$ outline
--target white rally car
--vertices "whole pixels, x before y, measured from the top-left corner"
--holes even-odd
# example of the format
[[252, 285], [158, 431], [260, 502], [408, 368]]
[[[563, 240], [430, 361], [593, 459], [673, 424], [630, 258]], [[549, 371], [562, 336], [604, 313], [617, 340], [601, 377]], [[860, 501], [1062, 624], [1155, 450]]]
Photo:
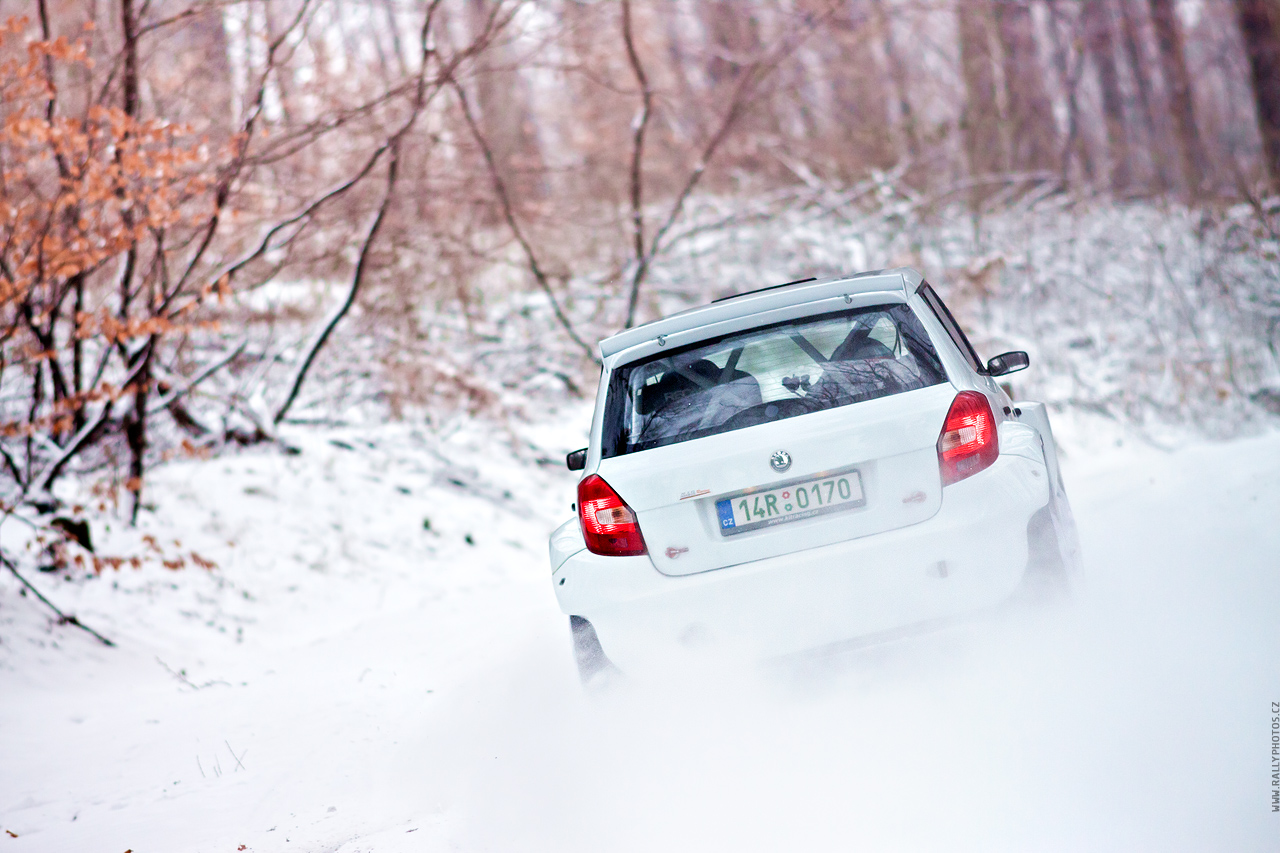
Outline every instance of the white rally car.
[[713, 649], [733, 657], [762, 660], [810, 650], [983, 608], [1009, 599], [1022, 585], [1061, 590], [1078, 563], [1078, 541], [1044, 404], [1012, 401], [995, 379], [1029, 364], [1025, 352], [1004, 353], [984, 364], [933, 289], [913, 270], [899, 269], [824, 280], [807, 280], [731, 297], [602, 340], [603, 370], [588, 447], [568, 455], [569, 468], [582, 471], [575, 519], [558, 528], [549, 540], [554, 590], [569, 620], [583, 680], [608, 667], [643, 673]]

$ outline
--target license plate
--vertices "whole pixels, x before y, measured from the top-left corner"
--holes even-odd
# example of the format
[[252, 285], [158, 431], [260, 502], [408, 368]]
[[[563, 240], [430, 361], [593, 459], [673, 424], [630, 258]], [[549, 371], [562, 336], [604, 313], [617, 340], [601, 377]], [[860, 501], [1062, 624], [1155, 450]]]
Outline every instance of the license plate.
[[730, 535], [828, 513], [860, 507], [866, 503], [859, 472], [855, 470], [766, 489], [751, 490], [716, 502], [721, 535]]

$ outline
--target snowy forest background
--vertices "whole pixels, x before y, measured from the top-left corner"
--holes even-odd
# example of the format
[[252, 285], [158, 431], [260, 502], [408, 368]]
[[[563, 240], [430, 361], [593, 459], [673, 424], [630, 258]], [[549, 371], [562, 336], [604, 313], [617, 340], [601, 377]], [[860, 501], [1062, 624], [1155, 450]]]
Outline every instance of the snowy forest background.
[[807, 276], [911, 264], [940, 286], [986, 353], [1026, 347], [1035, 366], [1018, 393], [1125, 421], [1155, 437], [1168, 428], [1232, 435], [1280, 411], [1277, 347], [1280, 343], [1280, 11], [1271, 0], [844, 0], [635, 0], [0, 0], [6, 30], [0, 48], [0, 336], [0, 501], [42, 520], [70, 501], [137, 519], [149, 470], [162, 460], [279, 440], [281, 425], [409, 420], [437, 428], [478, 416], [517, 432], [558, 401], [593, 393], [596, 340], [618, 329], [731, 292]]
[[[1274, 850], [1272, 716], [1280, 695], [1280, 525], [1280, 6], [1273, 0], [0, 0], [0, 845], [15, 853], [94, 849], [190, 851], [653, 850]], [[1068, 607], [1033, 614], [1014, 609], [746, 678], [727, 668], [585, 698], [546, 569], [547, 533], [573, 517], [576, 479], [563, 454], [587, 443], [599, 337], [726, 294], [796, 279], [903, 265], [918, 267], [946, 298], [984, 355], [1025, 348], [1032, 366], [1012, 378], [1016, 398], [1048, 401], [1086, 562]]]

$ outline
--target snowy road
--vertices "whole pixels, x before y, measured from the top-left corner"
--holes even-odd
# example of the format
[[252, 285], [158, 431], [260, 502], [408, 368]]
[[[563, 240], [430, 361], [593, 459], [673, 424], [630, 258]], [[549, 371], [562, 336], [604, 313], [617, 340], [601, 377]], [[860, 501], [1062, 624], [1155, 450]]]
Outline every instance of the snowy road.
[[359, 451], [315, 437], [299, 457], [253, 455], [162, 470], [156, 524], [182, 528], [223, 566], [214, 576], [145, 571], [52, 589], [122, 646], [111, 651], [45, 622], [7, 579], [0, 588], [0, 826], [0, 851], [274, 851], [871, 850], [1280, 850], [1280, 813], [1271, 812], [1270, 702], [1280, 701], [1280, 435], [1161, 451], [1074, 445], [1066, 467], [1087, 558], [1087, 576], [1071, 607], [1057, 613], [995, 613], [937, 632], [776, 671], [618, 689], [589, 702], [575, 685], [565, 625], [548, 586], [542, 537], [571, 499], [571, 480], [548, 465], [512, 468], [480, 442], [447, 457], [397, 433]]

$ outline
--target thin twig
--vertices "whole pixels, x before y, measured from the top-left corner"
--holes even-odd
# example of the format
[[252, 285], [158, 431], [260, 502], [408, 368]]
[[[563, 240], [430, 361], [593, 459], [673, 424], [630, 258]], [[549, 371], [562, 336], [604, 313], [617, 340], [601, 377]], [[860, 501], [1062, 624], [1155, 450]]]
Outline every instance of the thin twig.
[[237, 766], [236, 770], [242, 769], [246, 769], [242, 762], [243, 755], [247, 755], [247, 749], [238, 756], [237, 756], [227, 740], [224, 739], [224, 743], [236, 762]]
[[232, 351], [216, 361], [180, 387], [166, 393], [149, 407], [148, 414], [154, 414], [177, 402], [192, 391], [199, 384], [236, 358], [247, 348], [249, 340], [245, 339]]
[[273, 248], [278, 248], [296, 237], [299, 232], [295, 232], [282, 242], [273, 245], [271, 241], [281, 231], [294, 225], [309, 219], [322, 205], [339, 197], [360, 182], [375, 166], [389, 147], [384, 144], [374, 151], [359, 170], [353, 176], [328, 190], [313, 200], [297, 213], [273, 225], [260, 240], [257, 246], [243, 256], [217, 271], [210, 279], [215, 282], [232, 277], [240, 270]]
[[47, 598], [20, 573], [14, 563], [7, 557], [0, 553], [0, 560], [19, 581], [58, 616], [59, 624], [69, 624], [82, 629], [94, 637], [107, 647], [116, 647], [114, 643], [93, 629], [79, 621], [77, 617], [63, 612]]
[[535, 251], [514, 213], [514, 208], [504, 180], [497, 166], [496, 159], [485, 135], [479, 126], [465, 91], [456, 80], [451, 80], [452, 86], [461, 106], [464, 119], [481, 152], [503, 215], [504, 220], [525, 255], [527, 265], [537, 284], [547, 297], [557, 319], [572, 341], [596, 364], [601, 363], [593, 349], [579, 336], [555, 295], [548, 277], [542, 268]]
[[[630, 196], [632, 220], [632, 235], [638, 276], [644, 264], [645, 256], [644, 220], [642, 203], [644, 142], [647, 128], [651, 116], [653, 96], [652, 88], [636, 48], [632, 28], [631, 5], [630, 0], [622, 0], [621, 9], [622, 33], [628, 59], [641, 93], [641, 104], [639, 112], [633, 120], [633, 140], [630, 173]], [[634, 301], [638, 294], [638, 288], [632, 287], [632, 300], [628, 310], [628, 327], [634, 312]]]
[[[404, 138], [411, 131], [430, 100], [443, 86], [443, 77], [436, 81], [434, 90], [428, 96], [427, 87], [427, 75], [433, 49], [431, 43], [432, 25], [441, 0], [432, 0], [426, 11], [420, 35], [421, 62], [410, 115], [382, 147], [390, 153], [384, 195], [368, 232], [360, 248], [346, 298], [326, 322], [304, 356], [295, 373], [287, 396], [272, 418], [273, 425], [278, 426], [294, 403], [313, 362], [335, 328], [352, 307], [363, 282], [369, 254], [394, 199], [399, 172], [400, 147]], [[381, 148], [370, 162], [375, 162], [381, 153]]]
[[211, 680], [199, 685], [195, 684], [186, 675], [184, 670], [175, 670], [160, 658], [156, 655], [155, 659], [170, 675], [183, 684], [190, 687], [194, 690], [199, 690], [205, 687], [218, 685], [231, 686], [230, 682], [220, 679]]
[[[42, 472], [30, 482], [24, 493], [40, 495], [49, 491], [53, 481], [72, 458], [89, 444], [94, 435], [106, 422], [114, 406], [114, 399], [108, 398], [104, 403], [97, 417], [78, 430], [62, 449], [58, 456], [48, 464]], [[121, 394], [134, 382], [146, 362], [146, 358], [138, 358], [121, 384]]]
[[[626, 328], [633, 327], [641, 287], [654, 261], [664, 249], [664, 241], [668, 233], [680, 218], [689, 199], [696, 189], [716, 154], [749, 106], [758, 85], [779, 67], [782, 61], [789, 56], [824, 22], [833, 14], [839, 4], [831, 3], [822, 14], [815, 16], [802, 27], [794, 40], [784, 40], [772, 54], [747, 64], [739, 73], [728, 106], [718, 126], [704, 145], [697, 160], [671, 205], [664, 220], [654, 232], [647, 247], [637, 252], [629, 289]], [[633, 72], [644, 86], [647, 82], [637, 56], [632, 62]], [[624, 39], [630, 48], [630, 19], [628, 13], [624, 18]], [[638, 180], [639, 164], [633, 162], [633, 175]], [[637, 143], [636, 154], [638, 159], [639, 151]]]
[[363, 282], [369, 255], [393, 199], [398, 174], [399, 158], [399, 138], [392, 143], [384, 196], [359, 251], [358, 257], [346, 297], [325, 323], [305, 354], [294, 374], [287, 396], [273, 416], [273, 424], [278, 425], [284, 419], [297, 397], [315, 359], [333, 331], [353, 305]]

